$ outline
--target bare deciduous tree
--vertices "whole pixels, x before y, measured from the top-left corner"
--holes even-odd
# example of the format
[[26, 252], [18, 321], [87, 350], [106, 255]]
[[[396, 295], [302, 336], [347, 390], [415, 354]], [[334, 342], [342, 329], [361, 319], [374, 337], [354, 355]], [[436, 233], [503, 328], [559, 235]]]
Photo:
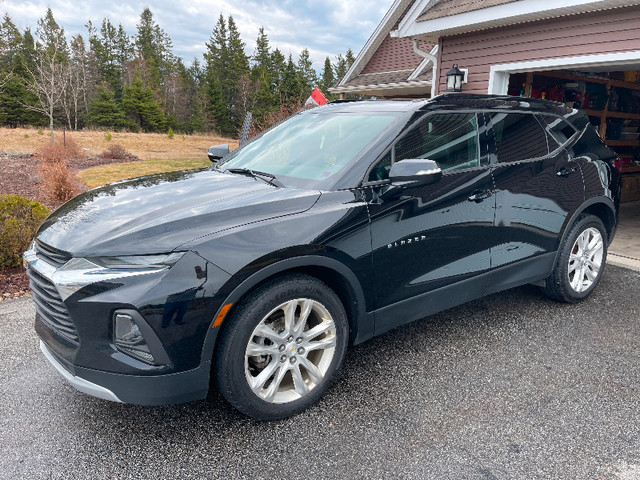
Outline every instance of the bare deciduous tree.
[[33, 69], [25, 66], [31, 78], [27, 80], [27, 88], [36, 95], [38, 101], [36, 105], [30, 105], [24, 104], [25, 107], [48, 116], [50, 124], [51, 140], [54, 144], [54, 108], [61, 103], [68, 82], [67, 47], [64, 32], [55, 22], [50, 7], [45, 17], [38, 22], [38, 35], [43, 45], [38, 49]]

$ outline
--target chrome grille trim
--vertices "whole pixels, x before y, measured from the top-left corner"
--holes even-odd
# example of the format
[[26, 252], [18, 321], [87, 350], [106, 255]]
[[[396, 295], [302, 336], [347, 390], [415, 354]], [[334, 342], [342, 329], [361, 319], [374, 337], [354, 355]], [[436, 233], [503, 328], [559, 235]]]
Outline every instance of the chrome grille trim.
[[49, 246], [36, 240], [35, 245], [35, 252], [37, 257], [50, 264], [58, 268], [62, 266], [72, 258], [69, 254], [65, 252]]
[[32, 297], [36, 306], [36, 311], [43, 322], [54, 332], [72, 344], [78, 345], [79, 341], [77, 330], [70, 316], [66, 307], [54, 285], [47, 279], [32, 268], [27, 268], [27, 275], [30, 280], [30, 287], [33, 293]]

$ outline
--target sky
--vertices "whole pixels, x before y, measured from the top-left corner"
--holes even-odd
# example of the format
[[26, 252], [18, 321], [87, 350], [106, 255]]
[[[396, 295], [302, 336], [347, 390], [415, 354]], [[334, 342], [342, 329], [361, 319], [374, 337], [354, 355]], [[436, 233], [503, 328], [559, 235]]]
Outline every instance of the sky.
[[333, 62], [338, 54], [344, 54], [349, 47], [357, 55], [377, 26], [394, 0], [314, 0], [188, 0], [180, 5], [176, 1], [162, 0], [149, 2], [110, 0], [0, 0], [0, 15], [7, 13], [22, 32], [28, 26], [35, 32], [37, 20], [45, 14], [47, 7], [51, 7], [56, 20], [65, 30], [68, 37], [81, 32], [86, 39], [85, 25], [89, 19], [98, 29], [103, 18], [108, 17], [114, 25], [121, 23], [129, 35], [135, 34], [140, 14], [146, 6], [153, 12], [155, 21], [171, 36], [175, 53], [189, 65], [195, 56], [201, 61], [213, 28], [221, 13], [226, 17], [232, 15], [238, 27], [248, 55], [253, 54], [259, 27], [264, 27], [272, 49], [277, 47], [287, 56], [292, 53], [295, 61], [302, 48], [308, 48], [316, 70], [321, 71], [326, 56]]

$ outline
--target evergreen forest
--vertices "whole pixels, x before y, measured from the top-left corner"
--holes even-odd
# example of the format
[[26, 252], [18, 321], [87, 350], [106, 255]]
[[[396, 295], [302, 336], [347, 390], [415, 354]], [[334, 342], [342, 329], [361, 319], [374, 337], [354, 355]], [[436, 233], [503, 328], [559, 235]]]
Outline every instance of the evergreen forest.
[[131, 35], [106, 17], [100, 25], [86, 24], [86, 32], [68, 39], [49, 7], [33, 32], [30, 27], [21, 32], [7, 13], [0, 21], [0, 126], [42, 126], [51, 124], [71, 130], [90, 128], [152, 132], [211, 132], [227, 136], [237, 135], [246, 113], [252, 111], [255, 125], [263, 128], [300, 108], [316, 85], [328, 97], [328, 90], [345, 74], [355, 58], [351, 50], [331, 60], [327, 57], [320, 75], [315, 71], [308, 49], [303, 49], [296, 58], [272, 47], [263, 28], [259, 28], [253, 55], [249, 55], [232, 16], [220, 15], [212, 31], [202, 59], [194, 59], [188, 66], [173, 51], [171, 38], [156, 22], [149, 7], [142, 10], [135, 34]]

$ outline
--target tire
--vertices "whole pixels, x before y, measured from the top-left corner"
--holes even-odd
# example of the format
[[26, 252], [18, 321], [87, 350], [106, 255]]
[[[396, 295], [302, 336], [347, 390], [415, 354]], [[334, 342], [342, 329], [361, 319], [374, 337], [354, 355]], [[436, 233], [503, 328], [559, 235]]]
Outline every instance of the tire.
[[603, 223], [598, 217], [591, 215], [581, 215], [571, 227], [570, 231], [560, 248], [560, 252], [552, 274], [546, 279], [544, 290], [549, 297], [559, 301], [574, 303], [584, 300], [594, 289], [602, 276], [606, 264], [607, 246], [607, 234]]
[[[278, 278], [263, 285], [250, 294], [239, 306], [222, 332], [216, 355], [216, 382], [218, 390], [229, 403], [244, 414], [261, 421], [282, 419], [300, 412], [318, 401], [327, 390], [343, 360], [348, 338], [348, 322], [344, 308], [336, 294], [324, 283], [310, 276], [296, 274]], [[287, 321], [290, 314], [293, 321]]]

